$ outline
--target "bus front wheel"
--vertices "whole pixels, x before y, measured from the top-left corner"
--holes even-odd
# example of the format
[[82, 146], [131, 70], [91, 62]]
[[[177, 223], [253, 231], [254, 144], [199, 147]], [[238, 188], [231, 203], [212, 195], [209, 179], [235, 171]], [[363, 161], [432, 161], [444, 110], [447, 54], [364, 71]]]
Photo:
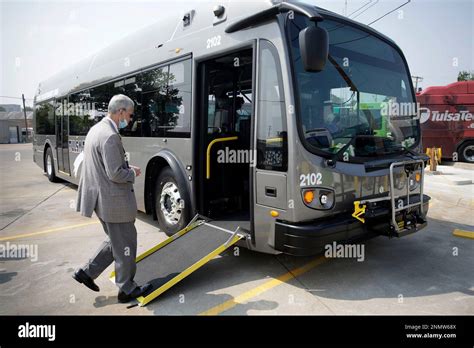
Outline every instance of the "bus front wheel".
[[169, 236], [174, 234], [181, 230], [186, 226], [188, 219], [189, 202], [186, 202], [183, 195], [183, 191], [178, 184], [170, 167], [166, 167], [161, 172], [156, 182], [155, 189], [155, 212], [161, 229]]
[[45, 167], [45, 171], [50, 182], [57, 182], [57, 178], [55, 174], [54, 161], [54, 159], [51, 147], [48, 147], [46, 153], [44, 167]]
[[459, 150], [460, 160], [466, 162], [470, 163], [474, 163], [474, 141], [468, 141], [461, 146]]

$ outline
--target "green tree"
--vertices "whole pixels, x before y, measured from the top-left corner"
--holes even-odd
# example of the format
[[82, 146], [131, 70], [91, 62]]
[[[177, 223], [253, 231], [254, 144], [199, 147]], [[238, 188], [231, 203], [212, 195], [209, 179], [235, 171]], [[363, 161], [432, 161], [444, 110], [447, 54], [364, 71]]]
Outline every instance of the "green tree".
[[470, 81], [474, 80], [474, 72], [464, 71], [460, 71], [458, 74], [457, 82], [458, 81]]

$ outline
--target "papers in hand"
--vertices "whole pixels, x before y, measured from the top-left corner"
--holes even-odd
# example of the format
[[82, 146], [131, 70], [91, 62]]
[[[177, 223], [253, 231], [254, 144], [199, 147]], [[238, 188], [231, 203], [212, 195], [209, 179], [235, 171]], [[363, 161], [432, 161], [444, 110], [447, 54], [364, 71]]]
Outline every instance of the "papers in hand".
[[82, 151], [77, 157], [74, 162], [73, 167], [74, 176], [77, 177], [77, 174], [80, 166], [83, 161], [84, 157], [84, 152]]

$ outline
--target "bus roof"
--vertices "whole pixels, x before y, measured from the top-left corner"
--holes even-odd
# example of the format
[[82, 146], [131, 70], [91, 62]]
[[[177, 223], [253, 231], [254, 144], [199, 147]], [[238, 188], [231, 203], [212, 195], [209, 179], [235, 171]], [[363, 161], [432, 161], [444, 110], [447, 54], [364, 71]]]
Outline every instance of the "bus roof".
[[[35, 98], [37, 102], [49, 99], [53, 97], [60, 97], [113, 79], [120, 76], [125, 76], [141, 69], [193, 52], [193, 35], [206, 30], [214, 30], [211, 35], [207, 32], [207, 36], [223, 33], [225, 29], [229, 24], [250, 16], [282, 2], [281, 0], [229, 0], [223, 5], [225, 9], [225, 21], [216, 20], [213, 11], [215, 6], [224, 4], [222, 0], [209, 0], [204, 2], [197, 2], [189, 7], [180, 9], [172, 16], [163, 16], [155, 23], [145, 27], [119, 40], [40, 83]], [[315, 7], [322, 14], [344, 19], [350, 23], [360, 26], [388, 40], [389, 39], [369, 27], [323, 9]], [[183, 18], [186, 14], [190, 17], [190, 24], [185, 27]], [[299, 1], [287, 0], [286, 3], [302, 3]], [[313, 6], [307, 2], [304, 6]]]
[[[143, 28], [117, 41], [40, 83], [36, 96], [36, 100], [44, 100], [54, 96], [60, 96], [115, 77], [135, 71], [147, 63], [145, 56], [150, 56], [150, 64], [157, 63], [166, 59], [166, 56], [177, 57], [176, 53], [167, 55], [170, 50], [174, 51], [175, 47], [169, 45], [180, 38], [205, 29], [210, 29], [214, 27], [214, 18], [213, 10], [216, 5], [220, 5], [224, 1], [213, 0], [204, 2], [197, 2], [189, 7], [176, 10], [175, 16], [159, 16], [157, 22]], [[226, 11], [226, 20], [215, 27], [226, 27], [230, 22], [273, 6], [276, 2], [271, 0], [256, 1], [228, 0], [225, 5]], [[185, 28], [183, 24], [183, 17], [188, 12], [192, 18], [190, 25]]]

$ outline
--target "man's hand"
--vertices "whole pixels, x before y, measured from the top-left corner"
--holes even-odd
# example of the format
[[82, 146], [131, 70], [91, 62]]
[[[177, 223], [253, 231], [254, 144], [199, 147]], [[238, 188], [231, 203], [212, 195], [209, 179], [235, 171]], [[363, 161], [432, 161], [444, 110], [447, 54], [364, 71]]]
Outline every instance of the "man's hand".
[[139, 167], [130, 165], [129, 167], [134, 170], [136, 178], [137, 177], [141, 174], [141, 169]]

